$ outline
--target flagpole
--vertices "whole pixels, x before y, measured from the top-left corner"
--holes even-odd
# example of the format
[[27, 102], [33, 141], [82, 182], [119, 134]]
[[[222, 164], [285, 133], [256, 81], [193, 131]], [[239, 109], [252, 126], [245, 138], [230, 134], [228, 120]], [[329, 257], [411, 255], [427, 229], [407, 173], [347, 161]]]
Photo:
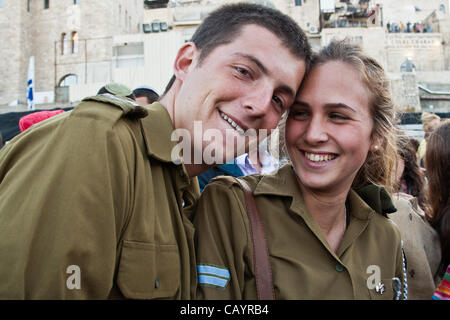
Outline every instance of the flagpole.
[[34, 56], [31, 56], [29, 62], [28, 74], [27, 85], [27, 101], [28, 109], [33, 110], [35, 109], [34, 96], [34, 88], [35, 68], [35, 60]]

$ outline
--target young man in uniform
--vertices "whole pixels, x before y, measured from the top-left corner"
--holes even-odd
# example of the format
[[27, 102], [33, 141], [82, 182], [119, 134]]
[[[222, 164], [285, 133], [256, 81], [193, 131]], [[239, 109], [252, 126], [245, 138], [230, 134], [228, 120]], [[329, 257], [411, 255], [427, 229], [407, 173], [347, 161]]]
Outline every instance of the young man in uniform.
[[[159, 298], [189, 299], [194, 297], [196, 282], [195, 258], [193, 241], [194, 229], [183, 208], [188, 212], [199, 195], [198, 184], [194, 177], [211, 166], [202, 161], [196, 163], [194, 157], [207, 146], [219, 152], [224, 151], [224, 161], [228, 151], [234, 157], [239, 155], [229, 141], [242, 142], [248, 129], [274, 129], [282, 114], [292, 103], [310, 60], [311, 51], [305, 35], [291, 19], [275, 10], [251, 4], [237, 4], [223, 7], [212, 13], [197, 30], [192, 39], [179, 50], [174, 63], [174, 76], [160, 101], [144, 108], [128, 98], [105, 94], [86, 98], [72, 111], [56, 116], [34, 126], [10, 142], [0, 153], [0, 299], [95, 299], [118, 298], [153, 299]], [[192, 160], [172, 152], [178, 141], [173, 141], [174, 130], [187, 130], [195, 142], [208, 129], [219, 130], [226, 138], [209, 143], [191, 144]], [[194, 121], [201, 121], [203, 132], [194, 131]]]

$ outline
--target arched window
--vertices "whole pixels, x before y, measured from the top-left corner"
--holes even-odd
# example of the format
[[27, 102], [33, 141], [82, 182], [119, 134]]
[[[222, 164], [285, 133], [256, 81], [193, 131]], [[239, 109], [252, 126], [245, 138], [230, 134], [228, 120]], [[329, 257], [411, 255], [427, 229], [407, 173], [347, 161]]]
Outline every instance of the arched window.
[[58, 86], [61, 87], [63, 87], [77, 84], [78, 80], [78, 79], [77, 75], [73, 74], [68, 74], [61, 78], [61, 79]]
[[77, 52], [78, 54], [78, 32], [74, 31], [72, 33], [72, 40], [71, 38], [72, 44], [72, 53], [76, 54]]
[[445, 5], [443, 4], [441, 4], [439, 8], [439, 10], [443, 12], [444, 14], [445, 12]]

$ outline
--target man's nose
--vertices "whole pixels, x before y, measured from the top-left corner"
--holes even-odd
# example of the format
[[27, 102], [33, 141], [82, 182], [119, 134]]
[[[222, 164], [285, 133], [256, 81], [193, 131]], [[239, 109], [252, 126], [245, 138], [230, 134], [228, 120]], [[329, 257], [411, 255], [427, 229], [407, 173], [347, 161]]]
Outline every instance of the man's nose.
[[267, 86], [262, 86], [253, 90], [249, 94], [245, 99], [243, 105], [246, 110], [250, 115], [260, 117], [264, 115], [269, 111], [272, 106], [272, 102], [274, 91], [271, 86], [265, 85]]

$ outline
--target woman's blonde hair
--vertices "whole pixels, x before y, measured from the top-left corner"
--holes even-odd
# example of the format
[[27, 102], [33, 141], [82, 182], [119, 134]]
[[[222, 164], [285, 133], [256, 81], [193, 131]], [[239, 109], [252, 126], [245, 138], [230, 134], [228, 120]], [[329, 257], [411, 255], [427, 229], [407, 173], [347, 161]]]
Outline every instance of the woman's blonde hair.
[[382, 142], [376, 152], [369, 152], [365, 162], [359, 171], [353, 183], [352, 187], [358, 189], [369, 184], [375, 184], [384, 186], [391, 194], [393, 191], [393, 183], [391, 177], [393, 171], [396, 166], [397, 156], [395, 119], [396, 115], [394, 105], [392, 101], [389, 86], [389, 82], [381, 65], [374, 59], [365, 54], [359, 46], [351, 44], [346, 40], [334, 40], [317, 54], [313, 60], [312, 69], [320, 65], [333, 61], [342, 61], [354, 67], [360, 75], [362, 81], [370, 95], [370, 111], [372, 116], [374, 127], [373, 125], [372, 139], [377, 139]]

